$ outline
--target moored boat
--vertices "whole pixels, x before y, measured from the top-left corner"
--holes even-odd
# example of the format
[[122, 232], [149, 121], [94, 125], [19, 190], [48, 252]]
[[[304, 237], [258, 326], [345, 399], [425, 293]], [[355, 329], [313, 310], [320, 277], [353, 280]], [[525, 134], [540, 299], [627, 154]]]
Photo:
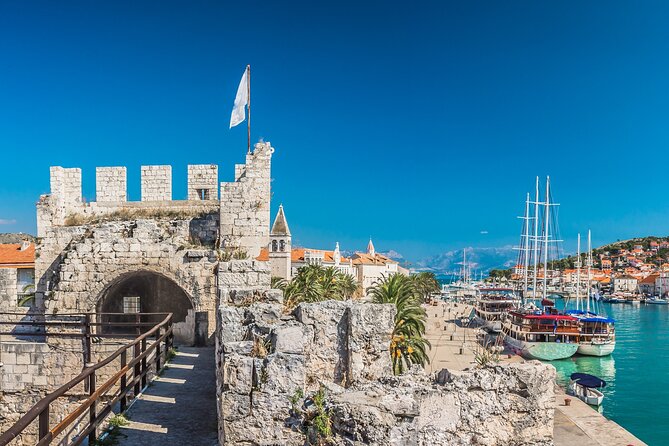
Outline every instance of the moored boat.
[[517, 310], [509, 312], [509, 317], [502, 323], [502, 331], [505, 336], [505, 342], [513, 351], [527, 359], [552, 360], [569, 358], [575, 354], [579, 346], [579, 320], [573, 316], [561, 314], [545, 313], [538, 311]]
[[500, 332], [503, 319], [507, 312], [518, 306], [520, 302], [519, 299], [511, 288], [486, 288], [479, 290], [479, 294], [476, 299], [474, 310], [476, 320], [481, 324], [484, 329], [494, 332]]
[[603, 388], [607, 385], [605, 381], [593, 375], [582, 373], [574, 373], [570, 376], [569, 393], [577, 397], [589, 405], [598, 406], [602, 404], [604, 397], [603, 393], [599, 389]]
[[578, 234], [577, 243], [577, 278], [576, 301], [576, 309], [566, 310], [565, 313], [579, 319], [580, 323], [580, 332], [578, 352], [579, 354], [598, 357], [610, 355], [615, 350], [615, 335], [614, 320], [603, 315], [598, 314], [596, 310], [597, 306], [597, 302], [591, 298], [592, 292], [591, 282], [592, 278], [591, 270], [592, 264], [591, 233], [592, 232], [588, 231], [587, 276], [587, 292], [585, 298], [585, 305], [581, 305], [580, 290], [580, 276], [581, 266], [580, 243], [580, 234]]
[[590, 312], [575, 310], [568, 310], [566, 314], [576, 317], [581, 322], [579, 344], [577, 352], [582, 355], [594, 356], [600, 357], [610, 355], [615, 349], [616, 342], [615, 337], [614, 319], [603, 316]]

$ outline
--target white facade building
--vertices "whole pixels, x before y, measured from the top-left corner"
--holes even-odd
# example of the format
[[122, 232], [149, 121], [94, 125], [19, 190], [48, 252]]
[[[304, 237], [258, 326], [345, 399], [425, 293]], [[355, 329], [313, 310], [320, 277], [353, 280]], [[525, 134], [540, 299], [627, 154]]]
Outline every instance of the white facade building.
[[396, 273], [409, 274], [408, 270], [399, 266], [398, 262], [376, 252], [371, 238], [365, 253], [355, 253], [350, 259], [342, 256], [338, 242], [336, 242], [334, 250], [326, 250], [306, 248], [293, 248], [291, 235], [282, 204], [279, 209], [270, 233], [270, 242], [268, 247], [261, 250], [258, 260], [270, 262], [270, 266], [273, 276], [289, 280], [296, 275], [299, 268], [308, 265], [318, 265], [326, 267], [334, 267], [343, 273], [353, 276], [361, 287], [363, 293], [377, 281], [391, 274]]

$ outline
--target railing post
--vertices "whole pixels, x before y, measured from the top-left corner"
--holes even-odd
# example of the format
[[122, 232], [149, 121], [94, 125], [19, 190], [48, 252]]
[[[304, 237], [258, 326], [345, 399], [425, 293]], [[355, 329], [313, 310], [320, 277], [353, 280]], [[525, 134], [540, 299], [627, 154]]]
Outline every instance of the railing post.
[[[89, 409], [89, 425], [94, 426], [88, 437], [89, 445], [93, 444], [97, 438], [97, 428], [93, 425], [95, 425], [97, 415], [96, 414], [96, 402], [95, 399]], [[89, 395], [94, 395], [96, 388], [96, 374], [94, 370], [89, 377]]]
[[85, 340], [84, 363], [86, 364], [91, 363], [91, 359], [92, 355], [91, 350], [91, 318], [89, 313], [84, 316], [84, 336]]
[[49, 405], [47, 405], [41, 413], [40, 411], [38, 423], [39, 424], [38, 429], [39, 441], [45, 437], [49, 434]]
[[[90, 314], [84, 314], [84, 325], [83, 329], [84, 333], [84, 350], [83, 354], [84, 358], [84, 368], [89, 367], [91, 364], [92, 353], [91, 350], [91, 321]], [[84, 383], [85, 390], [89, 390], [89, 380]]]
[[[141, 389], [141, 385], [139, 377], [141, 376], [141, 364], [138, 360], [134, 366], [133, 382], [135, 382], [134, 387], [134, 395], [135, 397], [140, 394]], [[140, 355], [140, 347], [139, 343], [135, 343], [134, 348], [134, 359], [137, 359]]]
[[[121, 396], [120, 403], [120, 411], [123, 412], [127, 409], [127, 377], [125, 372], [121, 377], [120, 384], [120, 392]], [[127, 364], [127, 350], [123, 350], [120, 357], [121, 369], [125, 368]]]
[[135, 316], [135, 320], [137, 325], [136, 328], [136, 332], [137, 336], [141, 335], [141, 327], [140, 322], [141, 324], [141, 318], [139, 313], [138, 312]]
[[155, 336], [156, 336], [156, 351], [155, 355], [156, 355], [155, 359], [156, 365], [156, 374], [158, 374], [160, 370], [161, 366], [161, 347], [160, 343], [161, 329], [159, 328]]
[[[142, 376], [141, 380], [142, 384], [141, 387], [143, 388], [146, 386], [147, 382], [147, 355], [145, 355], [142, 359], [141, 364], [142, 362]], [[147, 344], [146, 338], [143, 338], [141, 342], [141, 347], [142, 353], [145, 353]]]
[[169, 334], [167, 337], [167, 349], [166, 347], [167, 353], [165, 354], [169, 354], [169, 351], [172, 350], [173, 346], [173, 338], [172, 323], [172, 319], [170, 318], [166, 327], [166, 328], [169, 332]]

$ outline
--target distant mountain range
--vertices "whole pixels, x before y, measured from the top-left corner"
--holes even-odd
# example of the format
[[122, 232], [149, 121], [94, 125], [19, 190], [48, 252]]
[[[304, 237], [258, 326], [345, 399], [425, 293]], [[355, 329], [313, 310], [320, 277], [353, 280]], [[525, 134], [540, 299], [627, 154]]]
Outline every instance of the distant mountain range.
[[[484, 274], [493, 269], [506, 269], [512, 267], [516, 261], [518, 252], [510, 246], [505, 247], [483, 248], [476, 248], [472, 247], [466, 248], [467, 252], [467, 263], [472, 273], [483, 271]], [[412, 269], [419, 271], [430, 271], [440, 274], [447, 274], [453, 272], [458, 272], [462, 269], [463, 255], [463, 249], [445, 252], [416, 262], [412, 265]]]

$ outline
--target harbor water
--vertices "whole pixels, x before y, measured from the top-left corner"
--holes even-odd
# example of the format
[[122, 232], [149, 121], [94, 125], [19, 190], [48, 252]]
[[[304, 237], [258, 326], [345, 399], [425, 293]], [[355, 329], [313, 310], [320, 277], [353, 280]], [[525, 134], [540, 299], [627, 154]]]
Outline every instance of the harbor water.
[[621, 304], [612, 304], [600, 303], [598, 309], [616, 320], [616, 348], [612, 356], [600, 358], [577, 355], [568, 359], [549, 362], [557, 368], [559, 382], [564, 385], [568, 384], [570, 373], [581, 372], [596, 375], [607, 381], [607, 386], [602, 391], [605, 396], [604, 403], [599, 410], [608, 418], [616, 422], [649, 445], [669, 445], [669, 423], [666, 418], [669, 411], [669, 387], [667, 383], [669, 372], [669, 305]]

